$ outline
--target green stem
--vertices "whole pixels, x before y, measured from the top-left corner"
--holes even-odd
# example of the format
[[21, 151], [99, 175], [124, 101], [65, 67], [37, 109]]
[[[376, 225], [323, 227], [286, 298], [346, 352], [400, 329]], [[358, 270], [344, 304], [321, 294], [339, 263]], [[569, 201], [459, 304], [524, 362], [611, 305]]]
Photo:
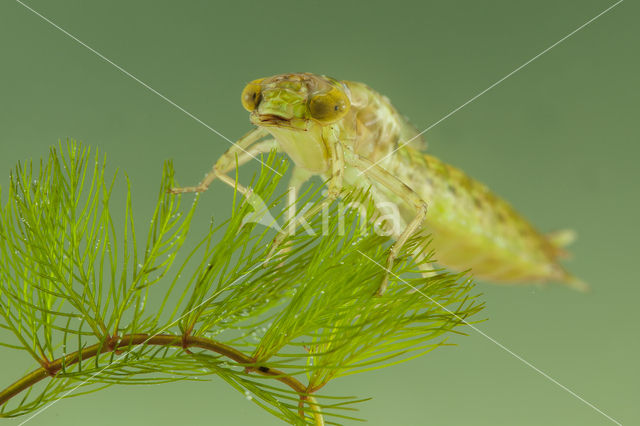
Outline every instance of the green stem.
[[319, 407], [313, 396], [309, 395], [307, 388], [301, 382], [281, 371], [264, 366], [256, 365], [252, 358], [233, 348], [217, 341], [199, 337], [164, 334], [153, 335], [143, 334], [131, 334], [123, 336], [116, 341], [103, 342], [90, 346], [61, 358], [56, 359], [44, 367], [39, 368], [31, 372], [0, 392], [0, 406], [2, 406], [15, 396], [48, 377], [53, 377], [64, 368], [67, 368], [81, 361], [98, 356], [103, 353], [125, 350], [139, 345], [163, 346], [189, 348], [199, 348], [220, 354], [238, 363], [247, 366], [248, 371], [253, 371], [265, 376], [271, 377], [287, 385], [300, 395], [302, 400], [307, 401], [313, 413], [316, 426], [324, 426], [324, 421]]

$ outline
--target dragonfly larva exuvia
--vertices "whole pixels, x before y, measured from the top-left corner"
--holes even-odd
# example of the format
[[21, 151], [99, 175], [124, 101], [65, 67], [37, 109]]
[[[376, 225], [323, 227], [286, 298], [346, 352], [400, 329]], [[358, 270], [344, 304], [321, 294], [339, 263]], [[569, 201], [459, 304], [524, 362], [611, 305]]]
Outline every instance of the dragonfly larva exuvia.
[[[425, 146], [418, 133], [391, 104], [388, 99], [362, 83], [336, 80], [332, 78], [308, 73], [290, 73], [254, 80], [245, 87], [241, 96], [242, 104], [250, 113], [250, 120], [256, 127], [236, 142], [215, 164], [212, 170], [198, 186], [175, 188], [173, 192], [202, 192], [217, 178], [233, 186], [235, 182], [225, 174], [259, 154], [276, 149], [287, 154], [295, 164], [290, 184], [296, 191], [311, 176], [318, 175], [328, 180], [327, 204], [338, 197], [343, 186], [371, 189], [374, 203], [392, 202], [397, 204], [403, 225], [394, 232], [395, 243], [390, 248], [386, 267], [390, 270], [400, 249], [416, 230], [432, 236], [432, 244], [439, 264], [455, 270], [471, 269], [475, 277], [489, 281], [507, 283], [546, 282], [561, 282], [577, 289], [586, 289], [586, 285], [567, 272], [557, 261], [565, 253], [562, 247], [572, 240], [569, 230], [545, 235], [539, 232], [507, 203], [483, 185], [456, 168], [420, 151], [416, 146]], [[377, 293], [383, 293], [388, 282], [386, 276]], [[282, 241], [284, 231], [275, 239]]]

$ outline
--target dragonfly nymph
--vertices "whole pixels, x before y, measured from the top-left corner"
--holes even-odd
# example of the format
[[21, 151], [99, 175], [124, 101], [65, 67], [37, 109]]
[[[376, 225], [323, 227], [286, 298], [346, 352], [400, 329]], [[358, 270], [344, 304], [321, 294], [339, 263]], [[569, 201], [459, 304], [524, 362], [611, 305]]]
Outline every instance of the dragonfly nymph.
[[[245, 87], [241, 96], [242, 105], [250, 112], [250, 120], [256, 126], [219, 158], [211, 171], [198, 186], [172, 189], [174, 193], [205, 191], [216, 178], [232, 186], [237, 183], [225, 174], [260, 154], [276, 149], [287, 154], [295, 164], [290, 184], [296, 194], [302, 184], [316, 174], [328, 181], [328, 194], [324, 202], [329, 204], [339, 196], [343, 187], [370, 188], [375, 206], [392, 202], [397, 205], [403, 225], [392, 233], [395, 241], [388, 253], [387, 270], [391, 270], [399, 251], [411, 235], [418, 231], [431, 236], [438, 263], [454, 270], [471, 270], [476, 278], [499, 283], [560, 282], [580, 290], [586, 289], [586, 285], [566, 271], [558, 261], [565, 254], [564, 247], [573, 239], [570, 230], [542, 235], [533, 225], [484, 185], [466, 175], [462, 171], [420, 151], [425, 145], [419, 134], [391, 104], [387, 98], [361, 83], [334, 79], [309, 73], [290, 73], [254, 80]], [[275, 248], [286, 238], [286, 230], [276, 238]], [[382, 295], [387, 285], [387, 275], [377, 291]]]

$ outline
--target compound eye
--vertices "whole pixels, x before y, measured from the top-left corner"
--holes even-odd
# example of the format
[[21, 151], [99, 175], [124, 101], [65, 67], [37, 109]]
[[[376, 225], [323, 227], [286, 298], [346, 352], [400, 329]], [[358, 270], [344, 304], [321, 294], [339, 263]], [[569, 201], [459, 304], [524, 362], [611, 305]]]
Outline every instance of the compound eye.
[[328, 124], [337, 121], [345, 116], [350, 106], [348, 97], [342, 92], [336, 89], [333, 89], [326, 93], [313, 96], [309, 103], [309, 111], [312, 118], [324, 124]]
[[262, 87], [260, 83], [261, 79], [249, 83], [243, 90], [241, 96], [241, 101], [242, 105], [247, 111], [251, 112], [256, 108], [259, 103], [261, 99], [261, 95]]

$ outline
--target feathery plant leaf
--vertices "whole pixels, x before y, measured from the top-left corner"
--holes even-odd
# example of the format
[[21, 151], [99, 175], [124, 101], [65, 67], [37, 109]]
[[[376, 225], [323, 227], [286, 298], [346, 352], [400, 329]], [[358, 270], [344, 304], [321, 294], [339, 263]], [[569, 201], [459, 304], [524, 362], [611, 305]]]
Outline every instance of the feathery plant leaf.
[[[0, 418], [32, 413], [54, 400], [96, 391], [115, 384], [134, 385], [221, 378], [261, 408], [291, 424], [329, 424], [352, 418], [356, 398], [321, 395], [319, 391], [333, 378], [380, 368], [413, 359], [445, 343], [447, 333], [455, 332], [483, 307], [470, 292], [473, 284], [466, 276], [439, 271], [424, 278], [419, 272], [428, 268], [430, 255], [418, 266], [409, 253], [427, 250], [424, 238], [415, 235], [405, 247], [395, 264], [388, 291], [380, 298], [374, 295], [385, 271], [381, 268], [391, 241], [373, 232], [375, 210], [367, 193], [354, 189], [309, 222], [311, 233], [299, 232], [286, 239], [287, 249], [265, 262], [274, 233], [249, 219], [257, 214], [252, 203], [235, 196], [230, 219], [211, 226], [208, 233], [183, 248], [197, 204], [198, 195], [189, 209], [181, 208], [180, 197], [167, 193], [175, 184], [171, 162], [164, 165], [158, 199], [145, 235], [135, 226], [130, 185], [107, 175], [105, 158], [73, 141], [51, 150], [47, 162], [17, 164], [0, 208], [0, 323], [3, 351], [21, 351], [33, 358], [38, 367], [0, 392]], [[286, 162], [272, 153], [250, 187], [271, 212], [287, 209], [282, 196], [276, 196], [280, 173], [286, 171]], [[111, 198], [120, 190], [126, 199], [123, 217], [112, 217]], [[322, 200], [317, 190], [307, 192], [298, 202], [311, 208]]]

